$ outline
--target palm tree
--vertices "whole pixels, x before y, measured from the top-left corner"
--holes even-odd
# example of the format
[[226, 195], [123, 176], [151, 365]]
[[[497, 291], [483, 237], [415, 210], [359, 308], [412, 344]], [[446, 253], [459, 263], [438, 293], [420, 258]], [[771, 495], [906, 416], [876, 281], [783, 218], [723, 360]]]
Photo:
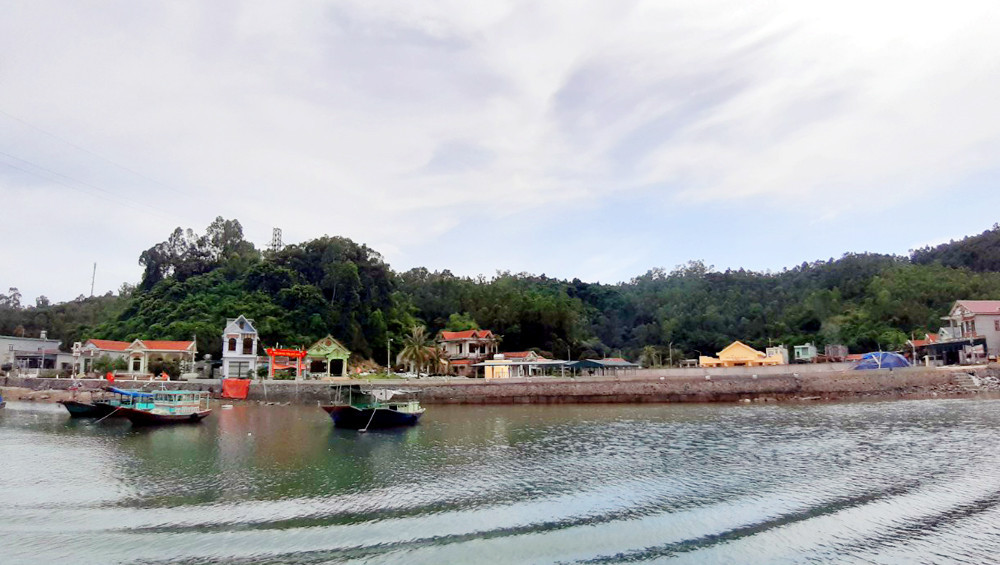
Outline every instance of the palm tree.
[[428, 347], [427, 355], [427, 359], [429, 367], [428, 374], [438, 374], [442, 372], [447, 372], [448, 361], [448, 357], [445, 351], [436, 345], [432, 345]]
[[651, 345], [646, 345], [642, 350], [641, 357], [644, 365], [648, 368], [652, 367], [656, 362], [657, 351], [655, 347]]
[[433, 346], [433, 342], [428, 338], [425, 326], [412, 326], [410, 335], [404, 338], [403, 343], [403, 347], [397, 357], [397, 362], [408, 364], [411, 372], [415, 372], [421, 369], [427, 364], [429, 355], [429, 348]]

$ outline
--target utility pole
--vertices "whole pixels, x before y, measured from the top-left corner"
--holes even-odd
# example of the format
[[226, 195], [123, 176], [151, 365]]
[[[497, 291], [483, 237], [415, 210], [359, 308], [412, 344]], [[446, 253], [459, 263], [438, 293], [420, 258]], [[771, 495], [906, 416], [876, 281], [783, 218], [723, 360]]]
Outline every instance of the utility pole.
[[387, 337], [387, 362], [386, 373], [388, 377], [391, 370], [391, 360], [390, 362], [391, 356], [391, 337]]
[[96, 277], [96, 268], [97, 264], [95, 261], [93, 266], [92, 281], [90, 294], [90, 297], [93, 297], [94, 293], [94, 289]]

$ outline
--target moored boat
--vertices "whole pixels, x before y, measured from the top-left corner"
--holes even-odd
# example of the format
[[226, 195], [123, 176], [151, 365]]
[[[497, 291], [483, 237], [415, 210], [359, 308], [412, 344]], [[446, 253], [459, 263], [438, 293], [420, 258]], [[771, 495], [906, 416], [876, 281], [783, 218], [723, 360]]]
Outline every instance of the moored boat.
[[364, 431], [371, 428], [386, 428], [415, 425], [425, 411], [417, 400], [407, 396], [414, 391], [381, 389], [363, 390], [357, 385], [350, 386], [335, 386], [336, 396], [330, 404], [320, 406], [331, 416], [335, 426], [342, 428]]
[[59, 401], [67, 410], [72, 418], [96, 418], [117, 417], [124, 416], [118, 408], [131, 407], [144, 398], [151, 397], [151, 393], [131, 390], [125, 390], [112, 387], [106, 390], [112, 393], [111, 397], [93, 401], [88, 403], [76, 400]]
[[69, 413], [71, 418], [98, 418], [107, 416], [113, 412], [114, 408], [109, 406], [105, 403], [89, 402], [85, 402], [74, 400], [59, 400], [59, 404], [63, 405]]
[[212, 412], [208, 407], [208, 393], [203, 391], [163, 390], [150, 393], [138, 393], [142, 396], [133, 407], [119, 407], [119, 411], [136, 426], [143, 425], [156, 425], [199, 422]]

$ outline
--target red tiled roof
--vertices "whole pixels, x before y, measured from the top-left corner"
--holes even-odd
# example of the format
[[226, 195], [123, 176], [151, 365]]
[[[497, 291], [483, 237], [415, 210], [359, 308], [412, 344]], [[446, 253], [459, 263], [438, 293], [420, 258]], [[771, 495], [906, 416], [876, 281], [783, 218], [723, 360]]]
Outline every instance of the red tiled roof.
[[451, 365], [468, 365], [472, 362], [468, 359], [459, 359], [457, 360], [450, 360], [449, 363]]
[[926, 339], [919, 339], [909, 340], [913, 347], [924, 347], [931, 344], [939, 342], [939, 334], [926, 334]]
[[454, 332], [446, 331], [441, 331], [441, 338], [444, 340], [469, 339], [481, 339], [494, 336], [490, 330], [466, 330], [464, 331], [458, 331]]
[[115, 341], [111, 340], [90, 339], [86, 342], [92, 344], [97, 348], [103, 350], [123, 351], [129, 347], [130, 342]]
[[623, 362], [627, 362], [625, 359], [621, 358], [607, 358], [604, 360], [610, 361]]
[[975, 314], [983, 314], [1000, 315], [1000, 300], [959, 300], [957, 303]]
[[141, 340], [147, 349], [154, 350], [177, 351], [187, 351], [194, 342], [190, 341], [163, 341]]
[[529, 351], [524, 351], [522, 352], [504, 352], [503, 354], [505, 358], [512, 359], [521, 358], [525, 358], [532, 353]]

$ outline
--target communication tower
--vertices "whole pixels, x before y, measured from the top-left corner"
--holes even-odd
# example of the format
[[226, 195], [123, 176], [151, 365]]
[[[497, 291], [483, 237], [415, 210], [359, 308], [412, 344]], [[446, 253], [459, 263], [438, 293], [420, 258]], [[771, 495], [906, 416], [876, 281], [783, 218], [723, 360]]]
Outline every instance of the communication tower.
[[281, 250], [282, 246], [282, 232], [281, 228], [273, 228], [272, 235], [272, 240], [270, 246], [270, 250], [275, 253]]

